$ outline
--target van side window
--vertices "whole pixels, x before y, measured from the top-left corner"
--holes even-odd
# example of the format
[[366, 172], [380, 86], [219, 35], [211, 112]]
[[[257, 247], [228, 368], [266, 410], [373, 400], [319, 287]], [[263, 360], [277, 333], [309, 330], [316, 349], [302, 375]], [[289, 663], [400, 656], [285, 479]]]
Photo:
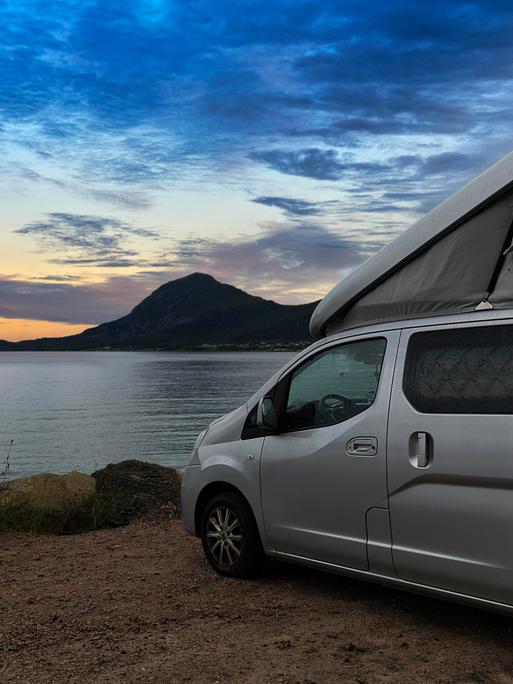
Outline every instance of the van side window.
[[403, 388], [405, 395], [415, 409], [423, 413], [470, 414], [513, 414], [513, 325], [498, 325], [422, 332], [414, 334], [410, 337], [406, 358], [403, 382]]
[[381, 338], [348, 343], [331, 348], [313, 357], [293, 372], [291, 377], [284, 419], [284, 429], [290, 431], [336, 424], [355, 416], [368, 408], [375, 399], [387, 340]]

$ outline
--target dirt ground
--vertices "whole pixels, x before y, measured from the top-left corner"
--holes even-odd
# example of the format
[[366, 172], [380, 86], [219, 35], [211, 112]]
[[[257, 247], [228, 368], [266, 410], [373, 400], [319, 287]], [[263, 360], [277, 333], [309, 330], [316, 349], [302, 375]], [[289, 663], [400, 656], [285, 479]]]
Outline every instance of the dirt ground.
[[205, 564], [198, 540], [186, 536], [178, 521], [154, 518], [136, 522], [126, 527], [67, 537], [0, 536], [1, 606], [0, 629], [0, 682], [52, 683], [107, 682], [274, 682], [307, 684], [331, 682], [513, 682], [513, 619], [360, 582], [282, 564], [270, 564], [260, 578], [250, 581], [228, 580], [215, 575]]

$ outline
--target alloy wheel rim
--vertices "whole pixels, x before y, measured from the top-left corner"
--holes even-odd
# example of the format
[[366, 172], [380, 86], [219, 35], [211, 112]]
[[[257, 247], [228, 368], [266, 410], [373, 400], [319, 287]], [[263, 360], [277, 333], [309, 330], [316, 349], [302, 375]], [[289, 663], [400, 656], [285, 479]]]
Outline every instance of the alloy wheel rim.
[[207, 542], [209, 550], [215, 560], [221, 565], [228, 566], [232, 566], [236, 564], [240, 557], [242, 549], [242, 530], [238, 517], [232, 509], [226, 506], [218, 506], [210, 512], [207, 524]]

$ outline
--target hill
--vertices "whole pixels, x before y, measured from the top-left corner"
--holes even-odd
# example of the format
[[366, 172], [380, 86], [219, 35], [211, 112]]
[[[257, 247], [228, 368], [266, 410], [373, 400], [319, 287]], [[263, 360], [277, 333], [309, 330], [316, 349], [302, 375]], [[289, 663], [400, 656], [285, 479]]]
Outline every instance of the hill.
[[0, 351], [58, 350], [147, 349], [270, 348], [276, 347], [297, 348], [310, 344], [309, 321], [317, 302], [300, 305], [285, 305], [251, 295], [233, 286], [223, 283], [206, 274], [196, 273], [165, 283], [143, 300], [127, 315], [114, 321], [102, 324], [76, 335], [59, 338], [45, 338], [14, 343], [0, 341]]

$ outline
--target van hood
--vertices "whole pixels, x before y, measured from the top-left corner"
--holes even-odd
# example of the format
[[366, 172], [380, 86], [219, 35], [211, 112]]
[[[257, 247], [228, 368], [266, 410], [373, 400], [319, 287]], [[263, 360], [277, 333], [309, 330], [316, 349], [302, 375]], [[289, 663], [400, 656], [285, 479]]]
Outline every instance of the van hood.
[[224, 442], [234, 441], [239, 439], [241, 435], [242, 429], [248, 413], [246, 403], [240, 407], [215, 420], [210, 424], [202, 441], [202, 445], [216, 444]]

